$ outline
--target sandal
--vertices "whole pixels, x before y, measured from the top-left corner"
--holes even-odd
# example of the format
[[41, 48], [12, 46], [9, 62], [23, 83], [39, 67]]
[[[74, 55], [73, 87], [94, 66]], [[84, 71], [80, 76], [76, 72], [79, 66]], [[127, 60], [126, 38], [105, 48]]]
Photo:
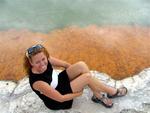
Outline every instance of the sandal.
[[120, 89], [119, 87], [114, 95], [107, 94], [108, 99], [109, 98], [112, 98], [121, 97], [126, 95], [128, 91], [126, 87], [121, 87]]
[[103, 95], [101, 99], [100, 97], [100, 99], [93, 95], [91, 99], [93, 102], [98, 103], [103, 105], [107, 108], [111, 108], [113, 106], [113, 102], [112, 104], [108, 104], [107, 102], [109, 98], [108, 98]]

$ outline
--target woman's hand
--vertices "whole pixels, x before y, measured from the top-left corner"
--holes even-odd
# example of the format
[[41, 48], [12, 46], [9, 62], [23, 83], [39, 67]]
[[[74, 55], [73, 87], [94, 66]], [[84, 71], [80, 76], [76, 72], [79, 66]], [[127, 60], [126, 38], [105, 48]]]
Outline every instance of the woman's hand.
[[83, 93], [83, 91], [74, 93], [76, 96], [77, 97], [82, 95]]
[[62, 102], [70, 100], [75, 98], [81, 95], [82, 95], [83, 91], [79, 92], [71, 93], [63, 95], [62, 96]]

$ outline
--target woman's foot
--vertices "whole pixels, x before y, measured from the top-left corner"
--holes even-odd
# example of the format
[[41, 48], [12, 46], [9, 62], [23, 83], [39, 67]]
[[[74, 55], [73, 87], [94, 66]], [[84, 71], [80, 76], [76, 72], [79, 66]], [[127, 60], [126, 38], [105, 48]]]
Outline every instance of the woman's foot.
[[98, 103], [103, 105], [107, 108], [111, 108], [113, 105], [112, 100], [106, 97], [104, 96], [106, 95], [102, 95], [102, 97], [98, 98], [97, 97], [93, 95], [91, 99], [93, 102]]
[[108, 98], [112, 98], [121, 97], [126, 95], [128, 91], [126, 87], [122, 87], [117, 89], [115, 94], [112, 95], [108, 94], [107, 95]]

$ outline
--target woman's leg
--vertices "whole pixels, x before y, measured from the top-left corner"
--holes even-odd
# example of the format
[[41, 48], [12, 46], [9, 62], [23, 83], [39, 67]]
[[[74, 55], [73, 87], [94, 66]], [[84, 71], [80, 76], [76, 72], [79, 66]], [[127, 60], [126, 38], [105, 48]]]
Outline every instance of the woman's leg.
[[85, 73], [79, 76], [73, 80], [71, 81], [71, 85], [73, 92], [78, 92], [83, 90], [85, 86], [86, 86], [88, 85], [95, 95], [95, 97], [98, 93], [100, 96], [100, 92], [105, 92], [111, 95], [115, 94], [117, 90], [117, 89], [114, 88], [106, 85], [101, 82], [97, 78], [93, 77], [92, 77], [90, 73]]
[[[79, 76], [75, 79], [71, 81], [71, 87], [73, 92], [79, 92], [83, 90], [86, 85], [88, 85], [91, 89], [93, 92], [93, 96], [94, 94], [97, 98], [101, 99], [99, 98], [103, 98], [102, 94], [100, 92], [102, 91], [98, 89], [100, 88], [97, 88], [97, 85], [96, 87], [93, 85], [96, 85], [92, 82], [94, 82], [91, 75], [89, 74], [91, 73], [84, 73], [86, 74], [81, 74], [83, 75]], [[112, 100], [107, 98], [106, 97], [103, 101], [105, 104], [111, 106], [112, 104]]]
[[[115, 94], [116, 90], [115, 88], [111, 87], [108, 86], [100, 82], [101, 81], [96, 78], [91, 76], [88, 66], [83, 62], [81, 61], [79, 62], [78, 62], [72, 65], [66, 70], [68, 74], [70, 80], [74, 89], [74, 91], [79, 91], [83, 89], [85, 87], [83, 86], [89, 85], [89, 87], [93, 90], [91, 91], [95, 91], [96, 94], [96, 92], [100, 92], [100, 91], [109, 93], [110, 95]], [[85, 77], [82, 75], [86, 75]], [[74, 80], [75, 79], [77, 80]]]
[[66, 70], [70, 80], [71, 81], [77, 77], [85, 73], [88, 73], [89, 71], [88, 67], [84, 62], [80, 61], [81, 62], [78, 62], [72, 65], [68, 68]]

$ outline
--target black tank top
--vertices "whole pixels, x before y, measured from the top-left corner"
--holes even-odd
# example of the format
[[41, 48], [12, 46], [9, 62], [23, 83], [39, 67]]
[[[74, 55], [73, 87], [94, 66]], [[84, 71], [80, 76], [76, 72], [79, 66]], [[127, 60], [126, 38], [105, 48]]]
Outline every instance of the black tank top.
[[[47, 70], [44, 72], [40, 74], [37, 74], [33, 73], [30, 69], [29, 78], [29, 82], [32, 89], [39, 97], [42, 101], [43, 99], [44, 104], [49, 108], [54, 110], [63, 109], [67, 109], [71, 108], [73, 100], [63, 102], [59, 102], [52, 99], [42, 94], [38, 91], [33, 88], [33, 83], [37, 81], [43, 81], [49, 84], [50, 85], [52, 81], [52, 75], [53, 69], [51, 64], [48, 60], [48, 63]], [[57, 87], [56, 86], [56, 90], [60, 92], [62, 94], [72, 93], [71, 87], [70, 86], [70, 82], [66, 72], [66, 70], [65, 70], [59, 74], [59, 83]]]
[[49, 84], [49, 86], [52, 80], [52, 75], [53, 69], [51, 64], [50, 63], [49, 61], [48, 63], [47, 70], [40, 74], [37, 74], [33, 73], [30, 69], [29, 78], [29, 82], [32, 89], [39, 97], [43, 100], [47, 99], [49, 97], [46, 97], [46, 96], [42, 94], [38, 91], [33, 88], [33, 83], [37, 81], [43, 81]]

